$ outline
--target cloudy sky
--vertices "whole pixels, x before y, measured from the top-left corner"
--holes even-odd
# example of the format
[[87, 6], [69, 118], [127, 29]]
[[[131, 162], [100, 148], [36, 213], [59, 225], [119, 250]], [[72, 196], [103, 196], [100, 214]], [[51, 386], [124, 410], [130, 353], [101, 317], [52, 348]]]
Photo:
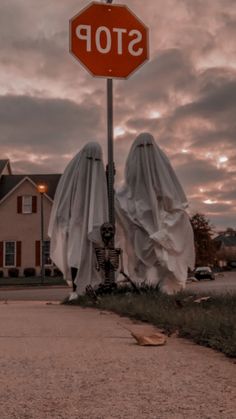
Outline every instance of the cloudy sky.
[[[207, 215], [216, 228], [236, 227], [236, 4], [235, 0], [128, 0], [117, 4], [124, 3], [140, 17], [150, 29], [150, 60], [127, 80], [114, 80], [114, 112], [115, 158], [117, 170], [117, 183], [122, 180], [123, 165], [131, 144], [137, 134], [143, 131], [151, 132], [159, 145], [167, 154], [187, 194], [191, 213], [199, 211]], [[96, 140], [102, 144], [106, 163], [106, 79], [91, 77], [69, 52], [68, 20], [90, 2], [82, 0], [0, 0], [0, 159], [10, 157], [13, 173], [60, 173], [74, 154], [88, 141]]]

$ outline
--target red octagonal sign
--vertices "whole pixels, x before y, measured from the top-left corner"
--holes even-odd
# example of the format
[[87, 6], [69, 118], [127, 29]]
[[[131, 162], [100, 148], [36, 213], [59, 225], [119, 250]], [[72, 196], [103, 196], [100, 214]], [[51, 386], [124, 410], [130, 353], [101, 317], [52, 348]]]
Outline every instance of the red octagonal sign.
[[126, 78], [143, 64], [148, 58], [148, 28], [124, 5], [118, 5], [104, 4], [93, 2], [70, 20], [70, 51], [92, 75], [110, 78]]

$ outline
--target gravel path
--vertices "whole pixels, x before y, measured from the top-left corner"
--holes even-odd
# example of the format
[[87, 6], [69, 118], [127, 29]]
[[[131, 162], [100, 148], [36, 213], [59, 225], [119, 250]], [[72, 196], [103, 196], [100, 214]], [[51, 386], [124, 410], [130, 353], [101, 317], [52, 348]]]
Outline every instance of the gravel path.
[[207, 419], [236, 419], [236, 366], [233, 361], [212, 350], [197, 346], [185, 340], [170, 337], [164, 347], [141, 347], [136, 345], [127, 328], [134, 331], [150, 331], [151, 327], [133, 323], [129, 320], [112, 314], [96, 310], [38, 302], [0, 302], [1, 329], [0, 334], [0, 419], [138, 419]]

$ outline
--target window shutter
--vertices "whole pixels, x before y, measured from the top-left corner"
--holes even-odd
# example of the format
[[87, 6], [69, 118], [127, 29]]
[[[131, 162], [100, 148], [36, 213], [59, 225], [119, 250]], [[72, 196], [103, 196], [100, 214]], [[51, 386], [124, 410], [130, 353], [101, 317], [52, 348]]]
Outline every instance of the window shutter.
[[37, 213], [37, 196], [32, 196], [32, 213]]
[[22, 196], [18, 196], [17, 199], [17, 213], [22, 213]]
[[0, 241], [0, 267], [3, 267], [3, 241]]
[[40, 242], [41, 241], [37, 240], [35, 242], [35, 264], [36, 268], [38, 266], [40, 266]]
[[21, 266], [21, 241], [17, 241], [16, 244], [16, 266], [19, 267]]

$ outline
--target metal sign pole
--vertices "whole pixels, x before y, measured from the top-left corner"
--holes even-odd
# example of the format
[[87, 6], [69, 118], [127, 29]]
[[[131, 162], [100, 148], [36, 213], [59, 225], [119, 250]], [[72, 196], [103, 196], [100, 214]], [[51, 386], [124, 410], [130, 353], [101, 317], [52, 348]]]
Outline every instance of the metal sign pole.
[[[109, 222], [115, 226], [115, 220], [114, 197], [114, 181], [115, 169], [113, 151], [113, 79], [107, 79], [107, 120], [108, 150], [108, 161], [107, 170], [108, 192], [108, 200], [109, 218]], [[109, 274], [110, 278], [110, 285], [115, 283], [115, 272], [111, 270]], [[116, 246], [115, 245], [115, 234], [111, 243], [112, 247]], [[107, 0], [107, 3], [112, 3], [112, 0]]]
[[[115, 169], [113, 155], [113, 79], [107, 79], [107, 123], [108, 145], [108, 164], [107, 168], [108, 188], [108, 196], [109, 218], [109, 223], [115, 224], [114, 198], [114, 173]], [[107, 0], [107, 3], [111, 4], [113, 0]]]
[[113, 149], [113, 79], [107, 79], [107, 123], [108, 145], [108, 189], [109, 211], [109, 222], [113, 224], [115, 223], [114, 204], [114, 172]]

